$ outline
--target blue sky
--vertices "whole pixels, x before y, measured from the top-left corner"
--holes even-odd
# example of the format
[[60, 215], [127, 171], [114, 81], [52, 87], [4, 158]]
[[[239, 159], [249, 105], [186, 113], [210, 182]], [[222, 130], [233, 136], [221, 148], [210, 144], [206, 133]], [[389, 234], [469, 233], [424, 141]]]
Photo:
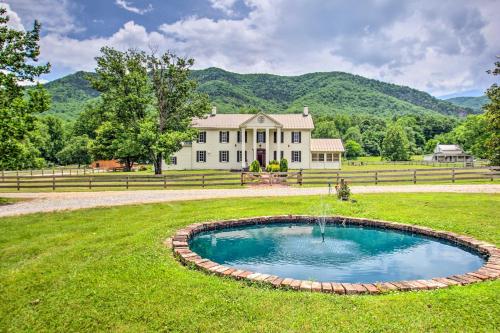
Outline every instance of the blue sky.
[[500, 53], [500, 20], [494, 16], [500, 9], [500, 0], [442, 0], [438, 1], [396, 0], [360, 0], [352, 1], [320, 0], [74, 0], [0, 0], [0, 6], [7, 7], [11, 20], [10, 25], [20, 29], [30, 29], [35, 18], [42, 22], [41, 61], [50, 61], [53, 71], [42, 79], [51, 80], [79, 70], [93, 70], [99, 49], [105, 45], [124, 50], [128, 48], [171, 50], [180, 55], [194, 57], [197, 69], [215, 66], [239, 73], [271, 73], [285, 75], [294, 75], [319, 71], [344, 71], [384, 81], [411, 86], [438, 96], [457, 93], [472, 95], [481, 94], [493, 81], [486, 73]]

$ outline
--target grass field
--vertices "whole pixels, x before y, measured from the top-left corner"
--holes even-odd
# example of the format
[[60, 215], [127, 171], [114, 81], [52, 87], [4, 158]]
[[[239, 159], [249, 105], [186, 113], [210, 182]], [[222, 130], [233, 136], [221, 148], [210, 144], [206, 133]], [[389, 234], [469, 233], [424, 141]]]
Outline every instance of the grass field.
[[[209, 275], [181, 266], [161, 243], [176, 230], [194, 222], [239, 217], [279, 214], [314, 214], [320, 197], [289, 197], [216, 200], [116, 207], [5, 218], [0, 220], [0, 331], [34, 331], [38, 332], [97, 331], [135, 332], [140, 331], [191, 332], [378, 332], [384, 331], [495, 332], [500, 328], [500, 281], [486, 282], [468, 286], [428, 292], [395, 293], [377, 296], [343, 296], [267, 289]], [[500, 195], [429, 194], [356, 195], [357, 203], [347, 203], [330, 199], [334, 214], [376, 218], [428, 226], [468, 235], [500, 245]]]

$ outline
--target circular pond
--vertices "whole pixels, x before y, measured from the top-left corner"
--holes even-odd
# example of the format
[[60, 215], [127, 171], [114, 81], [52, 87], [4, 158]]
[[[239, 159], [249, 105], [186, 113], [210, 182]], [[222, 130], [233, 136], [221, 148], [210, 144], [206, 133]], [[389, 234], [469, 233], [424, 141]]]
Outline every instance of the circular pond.
[[302, 221], [286, 222], [273, 221], [273, 223], [230, 227], [221, 229], [201, 232], [194, 235], [189, 244], [192, 251], [203, 257], [222, 265], [226, 265], [237, 269], [301, 280], [308, 280], [324, 282], [372, 283], [379, 282], [427, 279], [462, 274], [479, 269], [486, 262], [480, 254], [470, 249], [458, 246], [446, 241], [418, 234], [394, 230], [348, 224], [327, 224], [324, 230], [324, 242], [319, 225]]

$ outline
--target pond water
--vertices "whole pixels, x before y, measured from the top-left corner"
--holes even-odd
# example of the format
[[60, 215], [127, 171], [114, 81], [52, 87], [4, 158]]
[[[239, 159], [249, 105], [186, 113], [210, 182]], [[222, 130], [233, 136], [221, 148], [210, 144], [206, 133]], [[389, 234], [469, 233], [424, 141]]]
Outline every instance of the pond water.
[[349, 225], [328, 224], [325, 229], [325, 242], [322, 241], [319, 225], [300, 223], [274, 223], [276, 224], [256, 225], [223, 229], [196, 234], [190, 242], [190, 248], [204, 258], [235, 268], [296, 279], [329, 282], [367, 283], [391, 281], [425, 279], [461, 274], [476, 270], [484, 264], [484, 259], [479, 254], [444, 241], [420, 235], [406, 233], [389, 229], [372, 228]]

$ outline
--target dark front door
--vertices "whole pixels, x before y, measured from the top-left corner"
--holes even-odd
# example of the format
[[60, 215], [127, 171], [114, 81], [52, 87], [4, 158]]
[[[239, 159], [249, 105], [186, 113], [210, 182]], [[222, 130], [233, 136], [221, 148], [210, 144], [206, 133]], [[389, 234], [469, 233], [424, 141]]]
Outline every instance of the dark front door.
[[265, 167], [265, 149], [257, 149], [257, 159], [262, 167]]

